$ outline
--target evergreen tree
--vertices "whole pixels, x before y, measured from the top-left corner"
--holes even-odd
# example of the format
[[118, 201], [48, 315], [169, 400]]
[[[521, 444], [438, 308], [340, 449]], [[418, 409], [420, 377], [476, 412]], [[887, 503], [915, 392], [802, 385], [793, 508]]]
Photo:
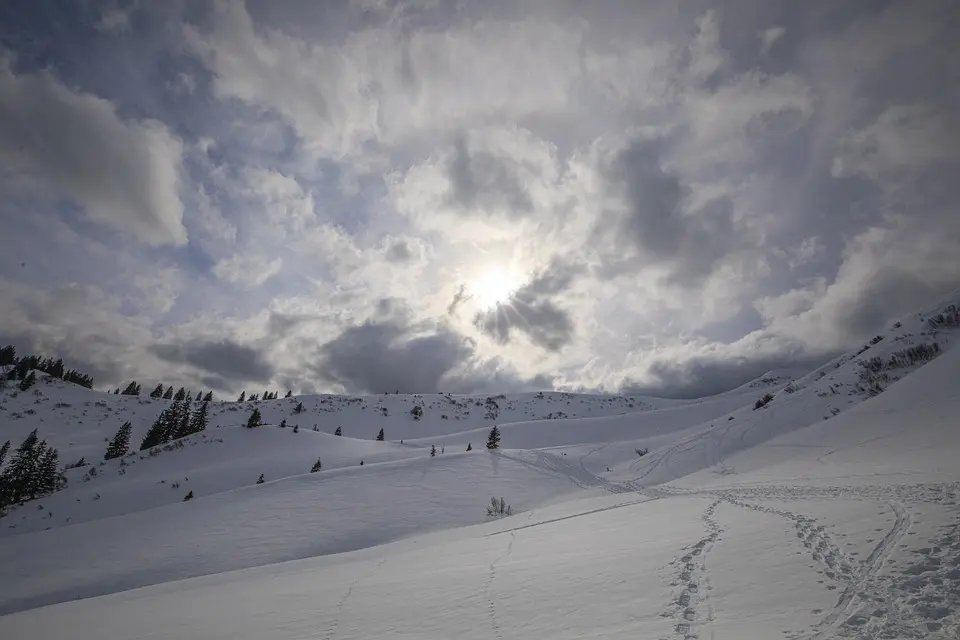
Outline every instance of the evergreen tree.
[[310, 472], [313, 473], [320, 471], [322, 467], [322, 463], [319, 457], [311, 468]]
[[437, 453], [436, 449], [434, 445], [431, 445], [430, 455], [431, 457], [435, 457]]
[[286, 419], [282, 419], [280, 424], [280, 428], [286, 428]]
[[264, 474], [260, 474], [259, 478], [258, 479], [255, 484], [262, 484], [265, 482], [264, 478]]
[[250, 401], [258, 401], [259, 399], [259, 394], [253, 394], [247, 399]]
[[204, 397], [203, 400], [205, 402], [209, 402], [213, 400], [213, 394], [211, 389]]
[[180, 387], [176, 393], [173, 397], [174, 401], [181, 401], [185, 398], [186, 394], [186, 391], [184, 387]]
[[119, 395], [120, 393], [120, 389], [118, 388], [116, 388], [114, 392], [113, 391], [114, 395]]
[[162, 398], [164, 391], [164, 387], [161, 382], [150, 394], [150, 398]]
[[384, 434], [384, 430], [385, 429], [381, 428], [378, 433], [376, 437], [377, 442], [378, 441], [384, 441], [385, 437]]
[[207, 401], [204, 401], [198, 409], [194, 412], [190, 422], [189, 433], [191, 434], [198, 433], [205, 430], [208, 425], [208, 416], [209, 406]]
[[303, 412], [304, 408], [302, 402], [298, 402], [294, 410], [294, 414], [298, 414]]
[[472, 444], [470, 443], [468, 443], [468, 447], [467, 447], [466, 451], [472, 451]]
[[131, 381], [127, 386], [121, 393], [121, 395], [138, 395], [138, 390], [137, 392], [138, 386], [136, 381]]
[[200, 402], [202, 398], [202, 390], [197, 392], [194, 402]]
[[167, 388], [162, 397], [165, 399], [169, 400], [173, 398], [173, 394], [174, 392], [172, 384], [171, 386]]
[[56, 449], [49, 447], [45, 441], [39, 441], [36, 428], [27, 437], [15, 453], [9, 464], [0, 475], [0, 507], [31, 499], [57, 491], [65, 486], [66, 480], [58, 470], [59, 455]]
[[7, 440], [0, 448], [0, 469], [2, 469], [4, 462], [9, 451], [11, 445], [11, 441]]
[[6, 366], [13, 365], [17, 362], [16, 351], [15, 347], [12, 345], [6, 345], [0, 349], [0, 366]]
[[148, 449], [168, 442], [177, 426], [175, 404], [172, 404], [163, 410], [159, 415], [143, 439], [140, 446], [140, 450]]
[[264, 391], [262, 395], [263, 400], [268, 400], [272, 399], [269, 391]]
[[288, 390], [287, 394], [286, 394], [285, 398], [290, 398], [292, 395], [292, 390]]
[[338, 436], [342, 436], [342, 427], [338, 426], [335, 432], [335, 435]]
[[500, 431], [495, 424], [489, 433], [486, 445], [487, 450], [494, 450], [499, 449], [501, 437]]
[[237, 402], [241, 402], [245, 401], [245, 391], [246, 390], [242, 391], [237, 400]]
[[109, 444], [105, 453], [104, 460], [108, 460], [121, 457], [127, 453], [132, 429], [132, 424], [128, 421], [122, 424]]
[[175, 401], [171, 406], [173, 428], [169, 439], [177, 439], [191, 435], [191, 416], [190, 403], [185, 394], [185, 397]]
[[298, 433], [299, 431], [299, 425], [297, 424], [295, 424], [293, 428], [293, 433]]
[[19, 385], [20, 391], [26, 391], [30, 389], [36, 382], [36, 377], [35, 372], [31, 370], [28, 375], [22, 379]]
[[183, 499], [183, 501], [188, 501], [193, 499], [194, 497], [193, 491], [192, 490], [188, 492]]
[[135, 393], [133, 394], [139, 396], [141, 392], [141, 385], [139, 384], [137, 384], [135, 388]]
[[259, 408], [255, 408], [251, 414], [248, 419], [246, 426], [248, 428], [255, 428], [261, 426], [262, 424], [261, 414], [260, 413]]

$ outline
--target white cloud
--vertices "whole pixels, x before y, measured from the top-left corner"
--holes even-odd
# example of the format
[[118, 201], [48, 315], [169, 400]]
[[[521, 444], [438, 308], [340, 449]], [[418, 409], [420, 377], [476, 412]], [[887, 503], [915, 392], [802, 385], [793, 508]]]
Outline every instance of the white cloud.
[[4, 126], [0, 128], [0, 160], [4, 177], [12, 183], [28, 179], [77, 203], [92, 220], [132, 233], [148, 244], [185, 244], [188, 235], [182, 223], [183, 211], [179, 195], [182, 143], [165, 126], [155, 120], [125, 121], [119, 117], [113, 104], [92, 94], [72, 91], [47, 72], [31, 75], [14, 73], [10, 59], [0, 59], [0, 108], [3, 112]]
[[758, 36], [761, 42], [761, 53], [764, 54], [768, 53], [774, 44], [786, 33], [786, 29], [781, 26], [772, 26], [762, 31]]
[[247, 287], [253, 287], [258, 286], [281, 271], [284, 261], [279, 257], [270, 260], [262, 256], [243, 252], [239, 252], [230, 257], [219, 260], [214, 266], [213, 271], [218, 278], [227, 282]]

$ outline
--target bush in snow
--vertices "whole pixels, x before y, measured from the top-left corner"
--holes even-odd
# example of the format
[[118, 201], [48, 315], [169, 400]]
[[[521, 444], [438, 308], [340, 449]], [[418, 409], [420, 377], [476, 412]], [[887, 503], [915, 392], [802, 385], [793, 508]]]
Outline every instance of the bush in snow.
[[512, 507], [506, 503], [502, 496], [499, 500], [495, 497], [492, 497], [490, 502], [486, 508], [487, 516], [498, 517], [508, 516], [512, 515]]
[[437, 452], [436, 453], [436, 449], [434, 445], [431, 445], [430, 455], [431, 457], [435, 457]]
[[758, 409], [762, 408], [768, 404], [774, 399], [771, 394], [767, 393], [755, 402], [754, 410], [758, 410]]
[[636, 452], [638, 456], [642, 457], [649, 453], [649, 449], [647, 448], [639, 448], [634, 450]]

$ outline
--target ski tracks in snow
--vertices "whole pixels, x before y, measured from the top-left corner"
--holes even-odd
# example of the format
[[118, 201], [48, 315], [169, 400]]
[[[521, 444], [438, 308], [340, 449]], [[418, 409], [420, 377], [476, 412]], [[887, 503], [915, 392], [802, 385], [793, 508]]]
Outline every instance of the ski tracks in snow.
[[[737, 506], [774, 515], [789, 520], [796, 529], [797, 539], [821, 566], [824, 574], [842, 585], [843, 589], [834, 607], [808, 632], [792, 636], [800, 640], [825, 640], [829, 638], [871, 638], [898, 639], [960, 637], [960, 515], [957, 511], [956, 483], [875, 487], [811, 488], [791, 487], [781, 493], [776, 486], [717, 492], [723, 500]], [[811, 517], [746, 501], [759, 499], [859, 499], [884, 503], [895, 515], [895, 521], [865, 559], [859, 562], [844, 554], [823, 526]], [[891, 556], [899, 547], [906, 547], [901, 541], [910, 532], [912, 521], [909, 507], [911, 503], [931, 503], [945, 508], [952, 516], [952, 522], [940, 528], [941, 533], [924, 546], [912, 552], [921, 558], [898, 570]]]
[[[487, 577], [483, 589], [484, 595], [487, 605], [488, 615], [495, 640], [503, 640], [503, 636], [501, 626], [497, 614], [497, 609], [495, 600], [493, 596], [492, 587], [496, 577], [497, 564], [511, 556], [518, 529], [509, 530], [510, 538], [506, 550], [491, 562], [488, 568]], [[528, 516], [526, 523], [529, 523], [535, 512], [531, 511]]]
[[339, 627], [343, 615], [343, 611], [355, 588], [362, 582], [370, 578], [386, 563], [387, 559], [383, 558], [369, 572], [359, 577], [349, 584], [344, 594], [336, 606], [333, 620], [324, 634], [320, 636], [321, 640], [333, 640]]
[[674, 631], [677, 638], [688, 639], [699, 638], [702, 630], [708, 627], [715, 617], [709, 596], [711, 588], [709, 573], [707, 567], [707, 556], [723, 531], [714, 518], [715, 510], [722, 501], [718, 499], [710, 503], [702, 515], [706, 535], [695, 543], [683, 549], [681, 555], [673, 559], [669, 564], [675, 567], [677, 572], [670, 586], [679, 588], [678, 595], [663, 615], [674, 620]]

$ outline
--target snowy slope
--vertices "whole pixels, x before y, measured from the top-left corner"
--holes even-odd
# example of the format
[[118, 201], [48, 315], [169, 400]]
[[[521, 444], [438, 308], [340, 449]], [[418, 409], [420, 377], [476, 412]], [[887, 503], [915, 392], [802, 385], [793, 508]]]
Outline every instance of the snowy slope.
[[[0, 637], [249, 638], [505, 638], [641, 637], [646, 638], [957, 638], [960, 630], [960, 432], [959, 354], [953, 328], [929, 324], [945, 303], [903, 320], [868, 344], [798, 379], [776, 372], [724, 395], [693, 401], [532, 394], [495, 398], [497, 418], [490, 417], [486, 398], [383, 396], [357, 399], [303, 398], [306, 413], [292, 419], [290, 400], [261, 403], [267, 421], [300, 421], [300, 434], [270, 426], [251, 431], [239, 427], [250, 404], [222, 403], [214, 426], [182, 449], [135, 461], [122, 477], [113, 470], [34, 504], [18, 508], [0, 523], [16, 525], [0, 541], [0, 613]], [[146, 421], [160, 408], [110, 396], [100, 432], [88, 425], [52, 437], [75, 442], [70, 454], [101, 447], [106, 422], [139, 410]], [[482, 505], [492, 493], [512, 501], [517, 515], [488, 523]], [[463, 451], [465, 441], [479, 449], [494, 418], [502, 427], [505, 451]], [[305, 473], [317, 455], [325, 461], [323, 472]], [[408, 411], [422, 401], [426, 415], [418, 422]], [[342, 423], [347, 436], [363, 434], [365, 439], [327, 435]], [[191, 482], [199, 498], [178, 502]], [[430, 459], [428, 445], [446, 446], [446, 453]], [[371, 442], [381, 425], [392, 442]], [[754, 403], [767, 391], [773, 398], [760, 409]], [[256, 474], [265, 473], [266, 484], [251, 485]], [[54, 421], [39, 409], [30, 419]], [[914, 357], [922, 344], [933, 357]]]

